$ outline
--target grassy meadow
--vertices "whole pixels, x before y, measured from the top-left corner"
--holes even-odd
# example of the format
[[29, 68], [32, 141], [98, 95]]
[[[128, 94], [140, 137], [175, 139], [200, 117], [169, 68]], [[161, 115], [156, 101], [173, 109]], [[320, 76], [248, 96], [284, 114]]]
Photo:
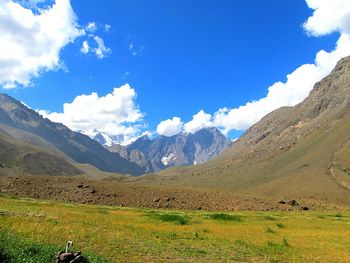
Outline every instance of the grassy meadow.
[[65, 246], [67, 240], [74, 240], [74, 250], [81, 250], [93, 262], [350, 262], [350, 212], [309, 211], [279, 212], [235, 212], [231, 213], [198, 211], [173, 211], [97, 206], [24, 199], [0, 195], [0, 262], [51, 262], [54, 255]]

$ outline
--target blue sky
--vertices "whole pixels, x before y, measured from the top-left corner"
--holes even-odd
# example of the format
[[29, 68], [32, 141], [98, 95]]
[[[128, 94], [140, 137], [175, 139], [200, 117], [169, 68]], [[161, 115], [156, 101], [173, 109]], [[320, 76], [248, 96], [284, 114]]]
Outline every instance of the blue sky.
[[[302, 25], [317, 11], [326, 9], [317, 0], [306, 2], [302, 0], [287, 1], [273, 0], [262, 1], [200, 0], [181, 1], [177, 0], [124, 1], [90, 0], [57, 0], [56, 4], [60, 3], [75, 12], [74, 27], [80, 31], [59, 47], [58, 54], [61, 66], [39, 67], [38, 73], [30, 75], [30, 83], [15, 82], [2, 90], [27, 104], [34, 109], [45, 110], [47, 114], [63, 112], [63, 103], [70, 103], [78, 96], [95, 92], [102, 97], [112, 92], [114, 88], [128, 83], [137, 96], [132, 96], [132, 110], [137, 116], [117, 121], [117, 125], [127, 127], [137, 127], [137, 131], [133, 131], [130, 137], [136, 137], [147, 131], [166, 135], [170, 135], [178, 131], [193, 131], [203, 126], [216, 126], [233, 138], [237, 137], [256, 120], [249, 117], [237, 124], [232, 119], [235, 115], [229, 111], [267, 96], [269, 87], [278, 81], [285, 83], [288, 75], [301, 66], [309, 63], [317, 66], [316, 54], [321, 50], [328, 52], [337, 51], [336, 43], [342, 35], [348, 36], [347, 28], [342, 27], [343, 21], [331, 21], [326, 26], [317, 21], [308, 28]], [[331, 57], [320, 73], [310, 79], [312, 83], [325, 75], [336, 59], [347, 54], [348, 48], [343, 48], [341, 53]], [[16, 1], [39, 17], [40, 13], [36, 7], [51, 8], [55, 1], [47, 1], [40, 3], [33, 2], [31, 9], [21, 1]], [[103, 58], [99, 57], [91, 50], [96, 43], [95, 36], [103, 40], [106, 51]], [[301, 95], [291, 99], [285, 99], [287, 105], [293, 105], [300, 101], [310, 90], [309, 83]], [[202, 109], [202, 117], [207, 120], [185, 125]], [[90, 50], [85, 55], [81, 50], [84, 40], [89, 46]], [[213, 116], [226, 106], [226, 110], [215, 121]], [[170, 126], [174, 116], [180, 118], [175, 128]], [[71, 119], [66, 124], [77, 130]], [[157, 129], [158, 124], [165, 120], [169, 122]], [[8, 4], [11, 0], [1, 0], [0, 5]], [[94, 29], [89, 31], [88, 23], [95, 24]], [[277, 105], [273, 108], [266, 107], [266, 113], [281, 105]], [[64, 121], [66, 117], [61, 114], [59, 119], [51, 119]], [[348, 5], [345, 1], [336, 0], [337, 3]], [[8, 82], [0, 77], [4, 87]], [[334, 28], [323, 30], [330, 25]]]

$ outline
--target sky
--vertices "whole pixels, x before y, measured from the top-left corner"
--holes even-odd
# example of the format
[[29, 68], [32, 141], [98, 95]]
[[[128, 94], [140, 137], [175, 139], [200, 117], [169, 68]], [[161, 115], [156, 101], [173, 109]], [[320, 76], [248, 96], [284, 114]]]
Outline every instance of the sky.
[[143, 134], [171, 136], [179, 132], [194, 132], [205, 127], [216, 127], [232, 139], [239, 137], [244, 131], [268, 113], [282, 106], [293, 106], [300, 102], [308, 95], [314, 84], [328, 74], [339, 59], [350, 54], [350, 0], [295, 0], [291, 1], [269, 0], [222, 0], [218, 1], [208, 0], [113, 0], [0, 0], [0, 92], [7, 93], [51, 120], [63, 123], [73, 130], [92, 136], [99, 131], [122, 138], [122, 144], [128, 144]]

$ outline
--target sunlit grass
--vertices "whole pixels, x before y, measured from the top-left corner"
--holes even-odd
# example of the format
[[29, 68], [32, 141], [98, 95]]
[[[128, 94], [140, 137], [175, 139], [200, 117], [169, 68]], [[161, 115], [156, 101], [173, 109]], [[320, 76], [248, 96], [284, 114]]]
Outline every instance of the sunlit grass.
[[90, 251], [113, 262], [153, 262], [176, 261], [184, 262], [195, 261], [203, 261], [220, 262], [224, 261], [287, 262], [350, 262], [350, 212], [342, 212], [340, 217], [334, 212], [253, 212], [225, 213], [198, 211], [174, 211], [124, 208], [102, 206], [82, 205], [9, 198], [5, 196], [0, 197], [0, 229], [40, 244], [45, 244], [56, 247], [63, 247], [67, 240], [73, 240], [76, 246], [83, 251]]

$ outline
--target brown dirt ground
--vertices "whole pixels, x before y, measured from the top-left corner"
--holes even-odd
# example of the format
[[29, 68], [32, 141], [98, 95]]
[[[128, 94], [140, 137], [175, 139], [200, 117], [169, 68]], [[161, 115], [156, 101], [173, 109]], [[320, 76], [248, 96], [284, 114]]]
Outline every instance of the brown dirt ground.
[[311, 210], [327, 209], [336, 209], [343, 210], [349, 208], [312, 200], [297, 200], [300, 204], [296, 206], [288, 205], [289, 200], [283, 200], [286, 204], [280, 203], [281, 200], [270, 199], [263, 197], [254, 197], [231, 192], [208, 190], [203, 190], [184, 188], [174, 188], [146, 186], [117, 181], [100, 181], [83, 179], [83, 178], [39, 176], [4, 176], [0, 178], [0, 192], [8, 194], [12, 194], [21, 197], [26, 197], [47, 200], [55, 200], [59, 201], [92, 204], [147, 208], [161, 208], [187, 210], [202, 210], [251, 211], [299, 210], [303, 207], [307, 207]]

